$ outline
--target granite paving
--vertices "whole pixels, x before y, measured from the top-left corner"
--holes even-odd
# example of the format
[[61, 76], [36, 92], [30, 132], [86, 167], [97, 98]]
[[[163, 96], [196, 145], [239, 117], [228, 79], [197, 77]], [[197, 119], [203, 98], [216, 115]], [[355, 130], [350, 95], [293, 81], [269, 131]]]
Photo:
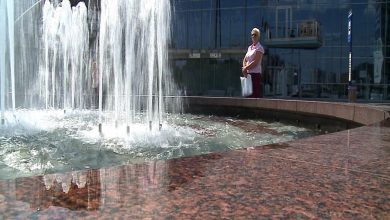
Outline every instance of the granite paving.
[[0, 219], [191, 219], [390, 219], [390, 119], [376, 124], [330, 134], [321, 135], [288, 142], [224, 152], [201, 155], [162, 161], [156, 161], [98, 169], [85, 170], [0, 181]]

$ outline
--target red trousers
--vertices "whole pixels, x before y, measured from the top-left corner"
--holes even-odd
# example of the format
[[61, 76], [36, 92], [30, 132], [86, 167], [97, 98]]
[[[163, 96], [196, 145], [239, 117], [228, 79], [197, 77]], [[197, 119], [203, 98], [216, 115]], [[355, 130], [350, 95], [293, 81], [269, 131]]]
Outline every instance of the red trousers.
[[248, 73], [250, 74], [252, 79], [253, 93], [252, 95], [247, 97], [248, 98], [262, 98], [263, 96], [263, 88], [262, 75], [259, 73]]

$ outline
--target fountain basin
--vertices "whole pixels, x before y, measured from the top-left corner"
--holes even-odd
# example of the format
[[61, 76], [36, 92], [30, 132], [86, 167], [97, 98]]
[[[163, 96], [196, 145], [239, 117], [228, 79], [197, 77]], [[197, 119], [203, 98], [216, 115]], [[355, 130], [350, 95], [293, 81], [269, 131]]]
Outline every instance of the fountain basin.
[[[194, 114], [168, 114], [160, 130], [158, 122], [151, 123], [152, 131], [141, 113], [135, 116], [132, 124], [123, 123], [127, 117], [119, 118], [118, 122], [111, 120], [115, 116], [115, 112], [105, 112], [101, 118], [98, 111], [90, 110], [19, 110], [15, 112], [6, 112], [6, 124], [0, 128], [0, 179], [8, 179], [76, 170], [95, 169], [119, 165], [139, 163], [147, 161], [163, 160], [237, 149], [252, 146], [257, 146], [288, 141], [319, 134], [317, 130], [275, 121], [271, 122], [254, 117], [242, 118], [238, 115], [232, 115]], [[100, 123], [102, 127], [101, 133], [99, 129]]]
[[[197, 218], [273, 218], [288, 216], [292, 218], [344, 218], [385, 219], [390, 217], [387, 211], [390, 179], [389, 164], [389, 142], [388, 136], [390, 124], [386, 107], [355, 104], [328, 103], [330, 107], [337, 105], [353, 106], [357, 115], [363, 107], [367, 124], [353, 129], [270, 145], [164, 160], [154, 161], [103, 168], [44, 175], [0, 181], [0, 216], [4, 218], [124, 218], [129, 219], [152, 218], [176, 218], [180, 219]], [[230, 101], [234, 106], [237, 99], [203, 98], [192, 97], [187, 99], [187, 103], [199, 103], [202, 99], [212, 105]], [[246, 105], [256, 105], [260, 102], [274, 103], [273, 99], [245, 100]], [[376, 122], [381, 114], [385, 119]], [[324, 104], [319, 102], [313, 102], [314, 106]], [[299, 105], [306, 101], [293, 101]]]
[[119, 123], [109, 119], [114, 118], [115, 112], [105, 112], [103, 117], [102, 132], [99, 132], [100, 117], [98, 111], [86, 110], [19, 110], [14, 113], [6, 111], [6, 124], [0, 128], [0, 143], [2, 147], [0, 153], [0, 179], [6, 179], [70, 171], [74, 170], [95, 169], [119, 165], [141, 163], [146, 161], [165, 160], [175, 158], [226, 151], [249, 147], [280, 143], [311, 136], [335, 132], [377, 122], [386, 118], [387, 113], [366, 105], [283, 100], [227, 98], [197, 97], [183, 97], [185, 114], [168, 114], [160, 130], [157, 122], [153, 122], [151, 131], [148, 123], [142, 121], [144, 117], [143, 113], [138, 114], [132, 124], [120, 123], [127, 118], [119, 118]]

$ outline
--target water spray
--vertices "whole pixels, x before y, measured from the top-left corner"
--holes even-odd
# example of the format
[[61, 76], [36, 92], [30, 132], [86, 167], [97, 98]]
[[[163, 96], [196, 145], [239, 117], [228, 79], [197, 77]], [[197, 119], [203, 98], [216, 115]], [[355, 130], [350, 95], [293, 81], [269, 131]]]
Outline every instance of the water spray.
[[16, 24], [21, 18], [22, 18], [30, 11], [40, 3], [44, 0], [40, 0], [38, 1], [33, 5], [21, 14], [15, 21]]
[[102, 133], [102, 123], [99, 123], [98, 128], [100, 136], [101, 134], [102, 136], [103, 131]]
[[[32, 92], [31, 97], [39, 97], [40, 108], [59, 108], [65, 115], [69, 109], [84, 109], [88, 104], [84, 97], [94, 86], [94, 93], [98, 93], [99, 125], [99, 132], [102, 133], [102, 124], [108, 121], [118, 127], [122, 122], [127, 124], [126, 131], [130, 133], [130, 127], [138, 118], [138, 113], [145, 126], [149, 121], [149, 129], [152, 130], [155, 122], [156, 129], [162, 130], [165, 103], [163, 97], [171, 88], [171, 80], [167, 59], [170, 28], [170, 4], [168, 0], [152, 0], [144, 3], [134, 0], [101, 0], [101, 9], [87, 8], [83, 2], [72, 8], [69, 0], [63, 0], [61, 6], [51, 1], [35, 0], [22, 15], [15, 14], [16, 22], [22, 22], [26, 13], [35, 13], [34, 6], [43, 5], [42, 31], [40, 48], [42, 52], [40, 59], [37, 81], [38, 88]], [[100, 22], [96, 25], [97, 33], [93, 29], [91, 37], [88, 28], [88, 17], [89, 11], [101, 15], [91, 22]], [[90, 63], [96, 63], [96, 74], [91, 75], [95, 84], [91, 85]], [[105, 110], [115, 112], [116, 116], [103, 120]], [[145, 60], [144, 66], [136, 65], [140, 60]], [[6, 94], [4, 100], [11, 100]], [[96, 49], [92, 50], [91, 45], [95, 45]], [[126, 111], [126, 118], [122, 117]], [[11, 87], [11, 83], [5, 84]]]
[[12, 93], [11, 94], [12, 106], [12, 110], [15, 111], [15, 61], [15, 46], [14, 48], [15, 43], [15, 39], [14, 34], [15, 34], [14, 29], [14, 3], [10, 1], [8, 1], [7, 5], [8, 23], [9, 51], [10, 72], [11, 76], [11, 89]]
[[[0, 111], [1, 123], [4, 124], [5, 112], [5, 104], [6, 82], [5, 84], [6, 76], [6, 57], [5, 59], [6, 54], [6, 50], [7, 44], [6, 40], [7, 36], [6, 37], [7, 30], [5, 31], [1, 31], [0, 34]], [[0, 13], [2, 16], [0, 16], [0, 28], [2, 29], [6, 29], [6, 16], [3, 16], [7, 14], [6, 1], [2, 1], [0, 0]]]

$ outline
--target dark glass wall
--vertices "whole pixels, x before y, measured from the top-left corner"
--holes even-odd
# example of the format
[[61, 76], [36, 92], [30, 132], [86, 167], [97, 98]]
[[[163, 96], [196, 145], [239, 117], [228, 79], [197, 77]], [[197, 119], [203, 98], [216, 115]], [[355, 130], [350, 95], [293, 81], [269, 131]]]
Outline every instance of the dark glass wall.
[[[353, 42], [352, 79], [356, 82], [358, 90], [358, 99], [363, 101], [390, 100], [390, 47], [389, 17], [390, 11], [390, 0], [301, 0], [297, 1], [285, 0], [172, 0], [174, 7], [173, 18], [172, 41], [170, 53], [173, 70], [181, 90], [189, 95], [240, 96], [239, 78], [242, 60], [250, 43], [250, 32], [253, 27], [258, 27], [261, 31], [261, 42], [266, 50], [263, 62], [264, 86], [266, 97], [295, 97], [341, 100], [347, 98], [348, 68], [347, 18], [349, 10], [353, 10]], [[313, 22], [318, 26], [307, 33], [304, 24]], [[310, 40], [311, 36], [316, 36], [316, 41]]]

